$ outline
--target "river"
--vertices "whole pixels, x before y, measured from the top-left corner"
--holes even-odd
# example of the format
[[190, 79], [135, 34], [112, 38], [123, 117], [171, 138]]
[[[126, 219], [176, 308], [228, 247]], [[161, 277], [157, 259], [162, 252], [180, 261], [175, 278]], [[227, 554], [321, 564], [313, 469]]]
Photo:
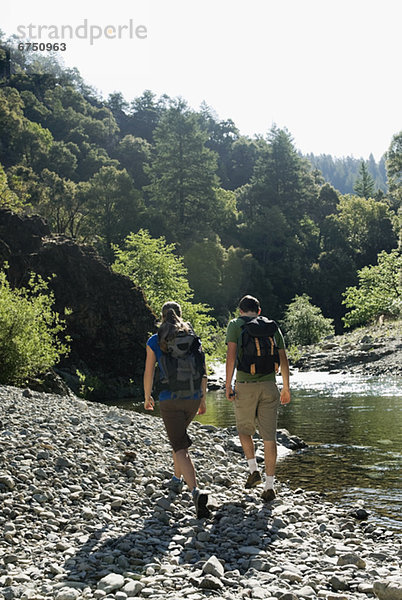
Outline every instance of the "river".
[[[401, 516], [402, 512], [402, 378], [385, 378], [311, 372], [307, 373], [294, 373], [291, 378], [292, 404], [280, 408], [278, 427], [287, 429], [304, 440], [309, 445], [308, 449], [289, 455], [278, 462], [277, 479], [288, 482], [292, 489], [301, 488], [322, 492], [327, 500], [349, 506], [362, 502], [374, 521], [383, 528], [393, 530], [402, 530]], [[232, 405], [227, 401], [222, 391], [207, 393], [207, 413], [196, 418], [203, 423], [224, 427], [235, 424]], [[119, 406], [143, 412], [142, 404], [120, 403]]]

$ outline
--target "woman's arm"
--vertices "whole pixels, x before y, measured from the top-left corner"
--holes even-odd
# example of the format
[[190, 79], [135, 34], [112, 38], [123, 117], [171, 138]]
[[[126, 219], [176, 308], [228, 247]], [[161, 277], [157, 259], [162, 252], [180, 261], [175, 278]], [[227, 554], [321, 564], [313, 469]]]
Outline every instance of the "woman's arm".
[[207, 376], [206, 374], [202, 377], [201, 384], [201, 400], [199, 409], [197, 414], [205, 414], [207, 409], [206, 408], [206, 404], [207, 384]]
[[146, 348], [146, 360], [144, 374], [143, 378], [144, 394], [144, 408], [147, 410], [153, 410], [155, 405], [154, 400], [152, 396], [152, 391], [155, 368], [156, 360], [156, 356], [153, 350], [148, 346]]

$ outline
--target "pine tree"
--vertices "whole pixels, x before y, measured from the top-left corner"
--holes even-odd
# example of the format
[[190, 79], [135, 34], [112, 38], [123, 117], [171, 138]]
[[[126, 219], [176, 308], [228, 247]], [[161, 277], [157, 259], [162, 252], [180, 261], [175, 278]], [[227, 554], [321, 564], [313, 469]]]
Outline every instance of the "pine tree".
[[362, 161], [361, 164], [358, 177], [355, 182], [354, 186], [354, 190], [358, 196], [365, 198], [373, 197], [375, 193], [375, 183], [373, 178], [368, 171], [368, 169], [364, 161]]
[[215, 174], [217, 169], [216, 154], [205, 146], [209, 134], [200, 128], [198, 116], [188, 108], [185, 102], [178, 99], [162, 117], [154, 132], [154, 156], [149, 173], [151, 183], [148, 187], [149, 197], [148, 215], [153, 223], [153, 233], [157, 235], [166, 234], [170, 241], [177, 241], [184, 245], [202, 238], [212, 229], [215, 218], [215, 207], [217, 179]]

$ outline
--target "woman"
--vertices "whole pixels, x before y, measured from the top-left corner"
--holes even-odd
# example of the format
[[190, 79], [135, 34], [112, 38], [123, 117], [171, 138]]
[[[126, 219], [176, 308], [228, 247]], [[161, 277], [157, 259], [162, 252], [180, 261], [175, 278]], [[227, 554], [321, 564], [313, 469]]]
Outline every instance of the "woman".
[[155, 403], [152, 394], [153, 381], [156, 361], [159, 366], [161, 381], [165, 385], [159, 395], [160, 411], [173, 452], [174, 472], [170, 488], [177, 492], [182, 488], [182, 476], [192, 492], [193, 499], [196, 509], [197, 518], [209, 517], [210, 512], [207, 506], [208, 495], [198, 489], [195, 471], [188, 449], [192, 442], [187, 433], [187, 428], [196, 414], [204, 414], [206, 410], [206, 392], [207, 380], [205, 372], [205, 363], [203, 358], [199, 378], [191, 379], [188, 391], [179, 388], [184, 386], [177, 385], [177, 378], [169, 377], [168, 364], [177, 364], [171, 358], [172, 343], [180, 337], [198, 340], [199, 346], [199, 353], [198, 358], [203, 355], [199, 341], [196, 337], [190, 325], [182, 320], [181, 306], [175, 302], [166, 302], [162, 308], [162, 320], [157, 333], [148, 339], [146, 349], [146, 360], [144, 376], [144, 409], [153, 411]]

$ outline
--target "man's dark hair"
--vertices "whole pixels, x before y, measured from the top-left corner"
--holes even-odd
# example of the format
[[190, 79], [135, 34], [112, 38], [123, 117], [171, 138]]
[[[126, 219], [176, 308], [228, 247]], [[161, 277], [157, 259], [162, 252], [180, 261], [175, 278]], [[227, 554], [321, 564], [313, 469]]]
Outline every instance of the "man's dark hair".
[[260, 309], [260, 304], [258, 300], [254, 297], [250, 295], [247, 295], [242, 298], [241, 299], [239, 303], [239, 309], [243, 311], [244, 312], [253, 312], [257, 313]]

